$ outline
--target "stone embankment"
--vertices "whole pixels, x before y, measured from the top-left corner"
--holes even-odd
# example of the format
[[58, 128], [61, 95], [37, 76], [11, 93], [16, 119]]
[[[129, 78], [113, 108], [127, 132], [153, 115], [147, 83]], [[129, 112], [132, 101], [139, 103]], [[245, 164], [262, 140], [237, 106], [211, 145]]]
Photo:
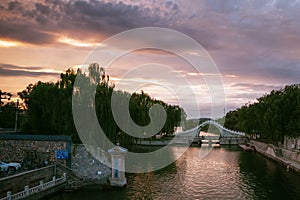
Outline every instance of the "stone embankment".
[[277, 147], [271, 144], [268, 144], [260, 142], [253, 140], [251, 140], [249, 144], [255, 146], [256, 151], [280, 163], [286, 166], [288, 171], [289, 170], [291, 169], [297, 172], [300, 172], [300, 151], [295, 150], [291, 150], [283, 148]]
[[111, 176], [111, 172], [110, 165], [111, 167], [110, 159], [110, 155], [106, 152], [96, 147], [85, 145], [73, 145], [72, 152], [72, 164], [71, 169], [74, 174], [88, 185], [96, 184], [97, 185], [109, 185], [109, 177]]
[[[61, 174], [66, 173], [68, 182], [74, 182], [79, 183], [76, 185], [85, 185], [89, 184], [100, 185], [109, 185], [109, 178], [111, 175], [110, 162], [111, 158], [109, 154], [101, 149], [93, 146], [72, 144], [71, 137], [67, 136], [39, 135], [0, 134], [0, 160], [3, 161], [9, 162], [13, 161], [22, 163], [22, 171], [33, 169], [48, 164], [53, 164], [54, 168], [51, 172], [54, 173], [50, 177]], [[4, 187], [4, 179], [0, 183], [0, 190], [10, 190], [15, 193], [14, 185], [21, 185], [20, 187], [24, 189], [25, 184], [33, 178], [29, 176], [30, 177], [24, 177], [24, 181], [19, 181], [15, 184], [11, 184], [7, 186], [12, 188], [8, 188]], [[55, 160], [55, 152], [58, 150], [69, 151], [68, 160]], [[47, 181], [44, 178], [39, 180]]]

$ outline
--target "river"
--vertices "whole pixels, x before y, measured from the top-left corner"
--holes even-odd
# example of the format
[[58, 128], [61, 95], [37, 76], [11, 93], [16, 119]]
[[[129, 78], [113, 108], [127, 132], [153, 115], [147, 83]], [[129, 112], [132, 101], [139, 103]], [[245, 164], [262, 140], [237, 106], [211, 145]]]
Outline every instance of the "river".
[[[181, 199], [273, 199], [295, 199], [300, 200], [300, 175], [293, 172], [287, 172], [285, 168], [277, 163], [255, 152], [245, 152], [235, 146], [230, 147], [214, 148], [206, 157], [199, 156], [202, 149], [198, 147], [191, 147], [175, 162], [160, 170], [149, 173], [137, 174], [127, 174], [127, 178], [128, 184], [126, 189], [121, 190], [107, 191], [89, 190], [70, 193], [63, 193], [53, 197], [50, 199], [63, 199], [67, 200], [86, 199], [158, 199], [170, 199], [174, 200]], [[181, 147], [173, 147], [174, 149]]]

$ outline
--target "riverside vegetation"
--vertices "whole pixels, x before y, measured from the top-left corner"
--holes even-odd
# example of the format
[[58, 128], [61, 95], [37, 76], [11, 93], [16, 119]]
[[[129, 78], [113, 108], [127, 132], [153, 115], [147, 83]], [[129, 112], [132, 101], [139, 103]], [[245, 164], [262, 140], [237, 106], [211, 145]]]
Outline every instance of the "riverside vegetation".
[[[76, 71], [70, 68], [60, 75], [60, 79], [56, 82], [38, 82], [34, 84], [29, 84], [26, 89], [18, 93], [19, 96], [24, 102], [23, 108], [25, 111], [21, 119], [20, 126], [21, 131], [27, 134], [70, 135], [74, 143], [82, 143], [77, 133], [73, 119], [72, 110], [72, 95], [74, 91], [74, 85], [76, 77], [80, 76], [79, 78], [88, 85], [96, 87], [95, 100], [95, 104], [88, 105], [89, 108], [96, 110], [97, 117], [100, 125], [107, 137], [111, 141], [115, 143], [118, 137], [123, 146], [130, 146], [136, 138], [124, 133], [118, 126], [114, 119], [111, 108], [111, 97], [113, 93], [116, 93], [130, 99], [129, 106], [130, 116], [137, 125], [144, 126], [150, 122], [148, 112], [152, 105], [157, 104], [161, 105], [165, 110], [167, 114], [166, 122], [161, 131], [168, 134], [174, 133], [174, 127], [180, 126], [181, 118], [185, 120], [186, 115], [183, 109], [176, 105], [171, 105], [159, 100], [152, 98], [144, 92], [131, 94], [127, 92], [116, 90], [114, 85], [106, 74], [104, 68], [100, 67], [96, 62], [89, 65], [87, 74], [83, 72], [79, 69]], [[76, 88], [76, 94], [83, 103], [85, 99], [94, 98], [83, 89]], [[14, 111], [15, 103], [10, 103], [6, 105], [7, 113], [13, 120], [13, 112], [8, 112], [9, 108]], [[4, 125], [13, 127], [12, 124], [6, 124], [6, 120], [1, 120], [0, 127]], [[0, 113], [1, 117], [5, 113]]]
[[[99, 123], [106, 135], [112, 142], [116, 142], [117, 134], [123, 146], [129, 146], [137, 139], [121, 131], [115, 121], [111, 109], [111, 97], [113, 93], [117, 93], [130, 99], [129, 109], [131, 117], [135, 123], [141, 126], [147, 125], [150, 121], [148, 113], [151, 106], [155, 104], [159, 104], [163, 106], [167, 113], [167, 120], [161, 132], [169, 134], [174, 133], [174, 127], [182, 125], [183, 120], [187, 128], [191, 122], [195, 127], [200, 121], [186, 120], [186, 114], [182, 108], [152, 98], [147, 94], [143, 92], [130, 94], [124, 91], [117, 91], [102, 67], [95, 63], [89, 66], [88, 71], [88, 75], [70, 68], [60, 75], [60, 79], [56, 82], [40, 82], [33, 84], [29, 84], [26, 89], [18, 93], [19, 97], [23, 99], [24, 103], [23, 108], [23, 115], [19, 115], [18, 127], [20, 127], [21, 131], [30, 134], [40, 134], [71, 135], [74, 143], [81, 143], [73, 121], [72, 108], [72, 96], [75, 80], [78, 75], [89, 84], [94, 84], [96, 88], [95, 101], [95, 105], [91, 105], [96, 111]], [[244, 132], [248, 134], [258, 134], [263, 138], [267, 139], [276, 143], [283, 141], [284, 136], [300, 137], [300, 85], [288, 85], [279, 90], [274, 90], [257, 99], [255, 103], [248, 103], [237, 109], [226, 114], [224, 126], [230, 129]], [[0, 127], [9, 128], [14, 128], [16, 102], [9, 102], [1, 106], [0, 119]], [[87, 99], [88, 94], [80, 91], [81, 99]]]
[[249, 134], [259, 134], [263, 138], [275, 143], [279, 142], [282, 143], [285, 136], [296, 137], [300, 137], [300, 84], [296, 85], [292, 85], [286, 86], [282, 89], [278, 90], [274, 90], [269, 93], [257, 99], [257, 102], [251, 104], [249, 103], [233, 111], [227, 112], [225, 120], [225, 127], [234, 130], [242, 131]]

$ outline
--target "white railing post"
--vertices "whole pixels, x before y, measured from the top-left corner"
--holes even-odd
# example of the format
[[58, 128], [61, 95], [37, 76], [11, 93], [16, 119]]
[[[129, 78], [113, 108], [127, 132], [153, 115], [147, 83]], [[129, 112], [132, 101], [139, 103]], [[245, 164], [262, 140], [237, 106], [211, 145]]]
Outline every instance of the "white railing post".
[[11, 200], [11, 191], [8, 191], [7, 194], [7, 200]]
[[24, 187], [25, 191], [25, 194], [28, 198], [29, 194], [29, 186], [27, 185]]
[[53, 176], [51, 181], [45, 183], [41, 180], [38, 185], [30, 189], [28, 185], [27, 184], [24, 188], [24, 191], [14, 194], [13, 195], [11, 191], [9, 191], [6, 193], [6, 197], [1, 199], [11, 200], [14, 199], [18, 199], [26, 197], [28, 197], [33, 194], [48, 188], [55, 187], [57, 181], [60, 182], [63, 180], [64, 181], [68, 180], [67, 179], [67, 177], [66, 173], [63, 173], [62, 177], [58, 179], [54, 176]]
[[66, 181], [66, 173], [63, 173], [63, 180]]
[[44, 188], [44, 184], [42, 180], [40, 182], [40, 190], [43, 190]]

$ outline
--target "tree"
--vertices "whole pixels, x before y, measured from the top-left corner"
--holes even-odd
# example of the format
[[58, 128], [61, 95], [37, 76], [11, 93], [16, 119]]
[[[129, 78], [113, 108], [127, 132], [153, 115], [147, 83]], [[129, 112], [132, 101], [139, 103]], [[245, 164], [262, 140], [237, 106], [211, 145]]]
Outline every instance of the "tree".
[[3, 128], [13, 128], [15, 124], [15, 119], [16, 107], [16, 103], [14, 102], [9, 102], [2, 106], [1, 105], [0, 120], [0, 127]]
[[232, 129], [236, 130], [240, 130], [250, 134], [254, 131], [264, 137], [274, 141], [275, 142], [282, 142], [285, 135], [296, 137], [300, 136], [300, 85], [291, 85], [279, 90], [274, 90], [267, 94], [257, 99], [258, 102], [253, 104], [247, 104], [238, 109], [234, 111], [230, 112], [226, 115], [225, 126]]
[[[108, 74], [107, 76], [104, 69], [96, 63], [94, 63], [89, 66], [87, 75], [78, 69], [76, 74], [74, 69], [67, 69], [66, 72], [61, 74], [59, 81], [55, 83], [49, 82], [39, 82], [35, 84], [31, 84], [18, 95], [25, 101], [27, 111], [26, 120], [23, 121], [22, 126], [23, 131], [32, 134], [60, 134], [72, 136], [72, 140], [77, 143], [81, 142], [74, 124], [72, 110], [72, 103], [79, 107], [83, 112], [95, 110], [98, 121], [106, 136], [112, 143], [116, 143], [118, 137], [123, 146], [129, 146], [134, 142], [135, 138], [123, 132], [116, 122], [113, 115], [111, 105], [111, 98], [113, 94], [117, 94], [130, 100], [129, 107], [130, 116], [135, 123], [139, 126], [145, 126], [150, 123], [149, 110], [154, 104], [159, 104], [163, 106], [167, 113], [167, 120], [162, 130], [169, 134], [174, 132], [174, 127], [179, 125], [182, 117], [186, 116], [185, 112], [178, 106], [173, 106], [154, 99], [144, 92], [130, 94], [124, 91], [115, 91], [114, 84], [110, 83]], [[85, 122], [79, 122], [87, 133], [95, 133], [91, 137], [95, 136], [97, 131], [95, 127], [88, 125], [92, 119], [86, 119]], [[75, 80], [81, 83], [74, 88]], [[73, 94], [76, 98], [72, 100]], [[127, 117], [123, 120], [129, 120]], [[101, 144], [102, 147], [107, 144]], [[122, 107], [123, 105], [117, 105]]]

